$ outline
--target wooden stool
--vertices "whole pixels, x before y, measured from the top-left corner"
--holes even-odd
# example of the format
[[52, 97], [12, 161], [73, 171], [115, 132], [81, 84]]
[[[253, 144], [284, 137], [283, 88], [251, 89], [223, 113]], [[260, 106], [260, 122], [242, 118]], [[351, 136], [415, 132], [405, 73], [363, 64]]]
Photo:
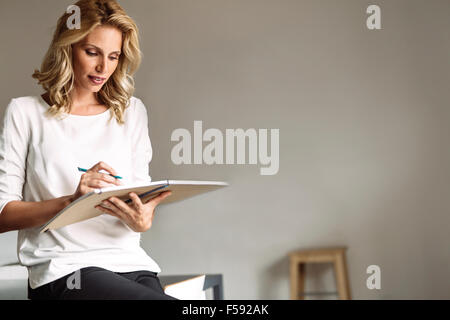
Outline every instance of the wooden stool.
[[337, 247], [333, 248], [329, 248], [315, 249], [296, 251], [289, 254], [290, 260], [290, 281], [291, 299], [295, 300], [304, 299], [305, 273], [305, 263], [333, 263], [335, 272], [337, 292], [340, 300], [347, 300], [351, 299], [349, 282], [347, 273], [347, 269], [345, 255], [346, 247]]

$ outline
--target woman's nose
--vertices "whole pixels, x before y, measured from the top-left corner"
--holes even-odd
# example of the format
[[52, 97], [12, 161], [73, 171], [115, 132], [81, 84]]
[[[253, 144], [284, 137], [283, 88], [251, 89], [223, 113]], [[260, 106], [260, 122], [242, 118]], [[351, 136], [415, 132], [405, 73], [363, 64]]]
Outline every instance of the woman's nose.
[[96, 66], [96, 70], [98, 73], [102, 73], [104, 69], [104, 65], [105, 64], [101, 63]]
[[96, 71], [100, 73], [103, 73], [107, 67], [106, 62], [107, 64], [106, 59], [101, 59], [97, 65], [96, 67]]

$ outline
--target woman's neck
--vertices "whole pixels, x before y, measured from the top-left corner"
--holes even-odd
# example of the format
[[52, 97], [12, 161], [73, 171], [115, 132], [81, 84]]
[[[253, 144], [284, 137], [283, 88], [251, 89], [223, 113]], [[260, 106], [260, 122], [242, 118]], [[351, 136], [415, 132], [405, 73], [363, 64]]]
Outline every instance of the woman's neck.
[[[71, 96], [72, 100], [72, 105], [70, 109], [70, 114], [79, 115], [93, 115], [101, 113], [109, 108], [103, 105], [96, 100], [95, 94], [91, 92], [91, 94], [82, 96], [81, 97], [74, 92]], [[48, 92], [45, 92], [41, 97], [50, 105], [51, 105]]]
[[90, 92], [79, 90], [75, 87], [70, 94], [71, 96], [72, 104], [72, 108], [78, 109], [79, 108], [86, 108], [90, 106], [97, 106], [100, 104], [97, 99], [95, 93], [88, 91]]

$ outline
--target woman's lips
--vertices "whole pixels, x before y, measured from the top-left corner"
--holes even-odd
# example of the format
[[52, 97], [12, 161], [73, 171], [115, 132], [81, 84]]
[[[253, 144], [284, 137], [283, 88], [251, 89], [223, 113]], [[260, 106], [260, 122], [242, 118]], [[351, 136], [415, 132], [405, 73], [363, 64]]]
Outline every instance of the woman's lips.
[[92, 83], [94, 83], [96, 85], [102, 84], [105, 80], [106, 78], [99, 77], [88, 75], [90, 76], [88, 76]]

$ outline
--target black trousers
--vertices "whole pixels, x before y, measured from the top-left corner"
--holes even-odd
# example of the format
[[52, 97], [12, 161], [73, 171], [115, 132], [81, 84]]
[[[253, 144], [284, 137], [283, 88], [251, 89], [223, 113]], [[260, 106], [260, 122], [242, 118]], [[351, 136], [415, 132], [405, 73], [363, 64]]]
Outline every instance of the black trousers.
[[98, 267], [86, 267], [47, 284], [32, 290], [28, 283], [28, 298], [32, 300], [177, 300], [174, 298], [165, 294], [156, 273], [148, 271], [141, 271], [121, 273], [114, 272]]

